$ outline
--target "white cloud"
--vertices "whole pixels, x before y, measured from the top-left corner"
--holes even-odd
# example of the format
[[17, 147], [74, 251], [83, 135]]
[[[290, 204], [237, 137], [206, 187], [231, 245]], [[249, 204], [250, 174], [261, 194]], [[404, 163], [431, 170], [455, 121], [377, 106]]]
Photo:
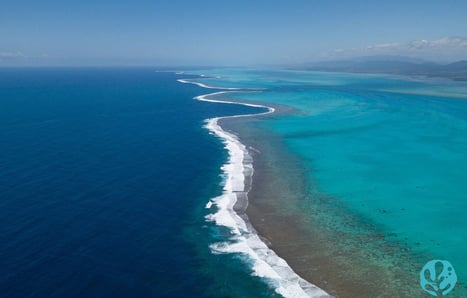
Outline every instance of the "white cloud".
[[333, 58], [346, 58], [365, 55], [400, 55], [409, 56], [437, 61], [450, 61], [467, 59], [467, 38], [459, 37], [444, 37], [436, 40], [416, 40], [405, 43], [389, 43], [370, 45], [363, 48], [339, 49], [333, 51], [330, 55]]
[[439, 39], [430, 41], [428, 40], [421, 40], [413, 41], [407, 44], [407, 48], [415, 50], [434, 49], [463, 49], [467, 50], [467, 39], [458, 37], [445, 37]]
[[22, 58], [26, 56], [22, 53], [18, 51], [19, 52], [0, 52], [0, 58]]

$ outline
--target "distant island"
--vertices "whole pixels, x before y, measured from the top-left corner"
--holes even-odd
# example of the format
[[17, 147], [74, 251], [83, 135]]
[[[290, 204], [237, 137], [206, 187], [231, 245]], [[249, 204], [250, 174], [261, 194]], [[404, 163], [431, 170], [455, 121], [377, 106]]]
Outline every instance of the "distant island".
[[339, 72], [362, 73], [378, 73], [408, 75], [416, 75], [432, 77], [440, 77], [463, 81], [467, 81], [467, 61], [463, 60], [447, 64], [443, 64], [414, 58], [399, 56], [371, 56], [367, 57], [363, 57], [346, 60], [341, 60], [312, 63], [307, 63], [306, 65], [294, 66], [293, 69], [302, 69], [318, 71]]

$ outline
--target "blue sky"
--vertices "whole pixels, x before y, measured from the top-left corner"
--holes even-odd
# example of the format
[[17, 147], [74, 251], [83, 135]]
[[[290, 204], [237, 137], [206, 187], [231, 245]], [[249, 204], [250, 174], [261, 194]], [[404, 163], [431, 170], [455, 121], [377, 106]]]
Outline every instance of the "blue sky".
[[0, 12], [0, 65], [16, 64], [21, 65], [193, 65], [236, 65], [293, 63], [378, 54], [400, 54], [447, 61], [467, 58], [467, 0], [378, 1], [292, 0], [285, 1], [241, 0], [232, 1], [214, 0], [189, 1], [133, 0], [93, 0], [69, 1], [46, 0], [38, 1], [16, 0], [2, 2]]

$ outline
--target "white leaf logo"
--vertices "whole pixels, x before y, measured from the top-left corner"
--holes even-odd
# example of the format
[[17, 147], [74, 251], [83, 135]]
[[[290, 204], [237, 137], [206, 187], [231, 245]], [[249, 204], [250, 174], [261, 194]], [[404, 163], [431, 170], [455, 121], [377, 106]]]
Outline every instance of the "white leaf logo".
[[420, 273], [420, 285], [423, 290], [431, 295], [436, 297], [440, 297], [446, 295], [453, 290], [457, 282], [457, 277], [453, 267], [450, 262], [443, 260], [431, 260], [423, 267]]

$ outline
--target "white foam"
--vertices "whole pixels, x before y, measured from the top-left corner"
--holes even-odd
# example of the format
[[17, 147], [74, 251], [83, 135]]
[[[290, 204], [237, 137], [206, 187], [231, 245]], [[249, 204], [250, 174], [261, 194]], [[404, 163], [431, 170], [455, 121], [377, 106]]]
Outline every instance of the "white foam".
[[[211, 199], [205, 207], [210, 209], [214, 204], [217, 208], [215, 212], [206, 216], [207, 220], [228, 228], [232, 235], [228, 241], [213, 244], [209, 246], [213, 253], [237, 253], [245, 256], [252, 267], [252, 274], [265, 279], [275, 291], [285, 297], [332, 297], [326, 292], [297, 275], [285, 260], [281, 258], [262, 241], [254, 229], [243, 220], [233, 209], [237, 199], [237, 195], [247, 195], [248, 191], [245, 184], [245, 173], [253, 174], [253, 168], [250, 157], [246, 148], [234, 134], [224, 131], [217, 122], [221, 119], [239, 117], [245, 117], [253, 115], [263, 115], [275, 112], [274, 108], [255, 104], [216, 100], [208, 98], [212, 96], [226, 93], [230, 91], [222, 91], [195, 97], [196, 100], [232, 104], [239, 104], [254, 107], [267, 108], [267, 112], [256, 114], [238, 115], [208, 119], [205, 126], [210, 132], [220, 138], [229, 154], [229, 159], [221, 168], [225, 177], [222, 196]], [[182, 80], [178, 80], [182, 83], [192, 83], [207, 88], [204, 84]]]
[[[196, 100], [209, 102], [218, 103], [233, 104], [247, 106], [252, 107], [263, 108], [268, 109], [268, 111], [263, 113], [249, 114], [236, 115], [227, 117], [220, 117], [216, 119], [226, 118], [243, 117], [257, 115], [255, 116], [268, 114], [272, 113], [276, 110], [274, 108], [256, 104], [247, 103], [233, 102], [235, 101], [220, 100], [210, 99], [209, 97], [213, 96], [217, 96], [222, 94], [231, 93], [235, 93], [232, 91], [218, 91], [220, 92], [216, 92], [195, 97]], [[210, 129], [210, 131], [215, 133], [214, 131]]]
[[178, 82], [186, 84], [193, 84], [204, 88], [211, 89], [217, 89], [234, 90], [239, 90], [242, 88], [232, 88], [234, 87], [229, 88], [219, 87], [207, 85], [199, 82], [183, 79], [179, 79]]
[[[240, 90], [259, 91], [264, 90], [264, 88], [243, 88], [231, 87], [227, 87], [213, 86], [202, 83], [201, 82], [184, 79], [178, 79], [177, 81], [181, 83], [188, 84], [193, 84], [204, 88], [211, 89], [219, 89], [232, 91], [236, 90]], [[220, 79], [221, 77], [216, 75], [215, 79]], [[201, 77], [206, 78], [204, 75], [200, 75]], [[239, 103], [233, 102], [237, 105]], [[231, 102], [226, 102], [229, 103], [233, 103]], [[244, 104], [247, 105], [249, 104]]]

